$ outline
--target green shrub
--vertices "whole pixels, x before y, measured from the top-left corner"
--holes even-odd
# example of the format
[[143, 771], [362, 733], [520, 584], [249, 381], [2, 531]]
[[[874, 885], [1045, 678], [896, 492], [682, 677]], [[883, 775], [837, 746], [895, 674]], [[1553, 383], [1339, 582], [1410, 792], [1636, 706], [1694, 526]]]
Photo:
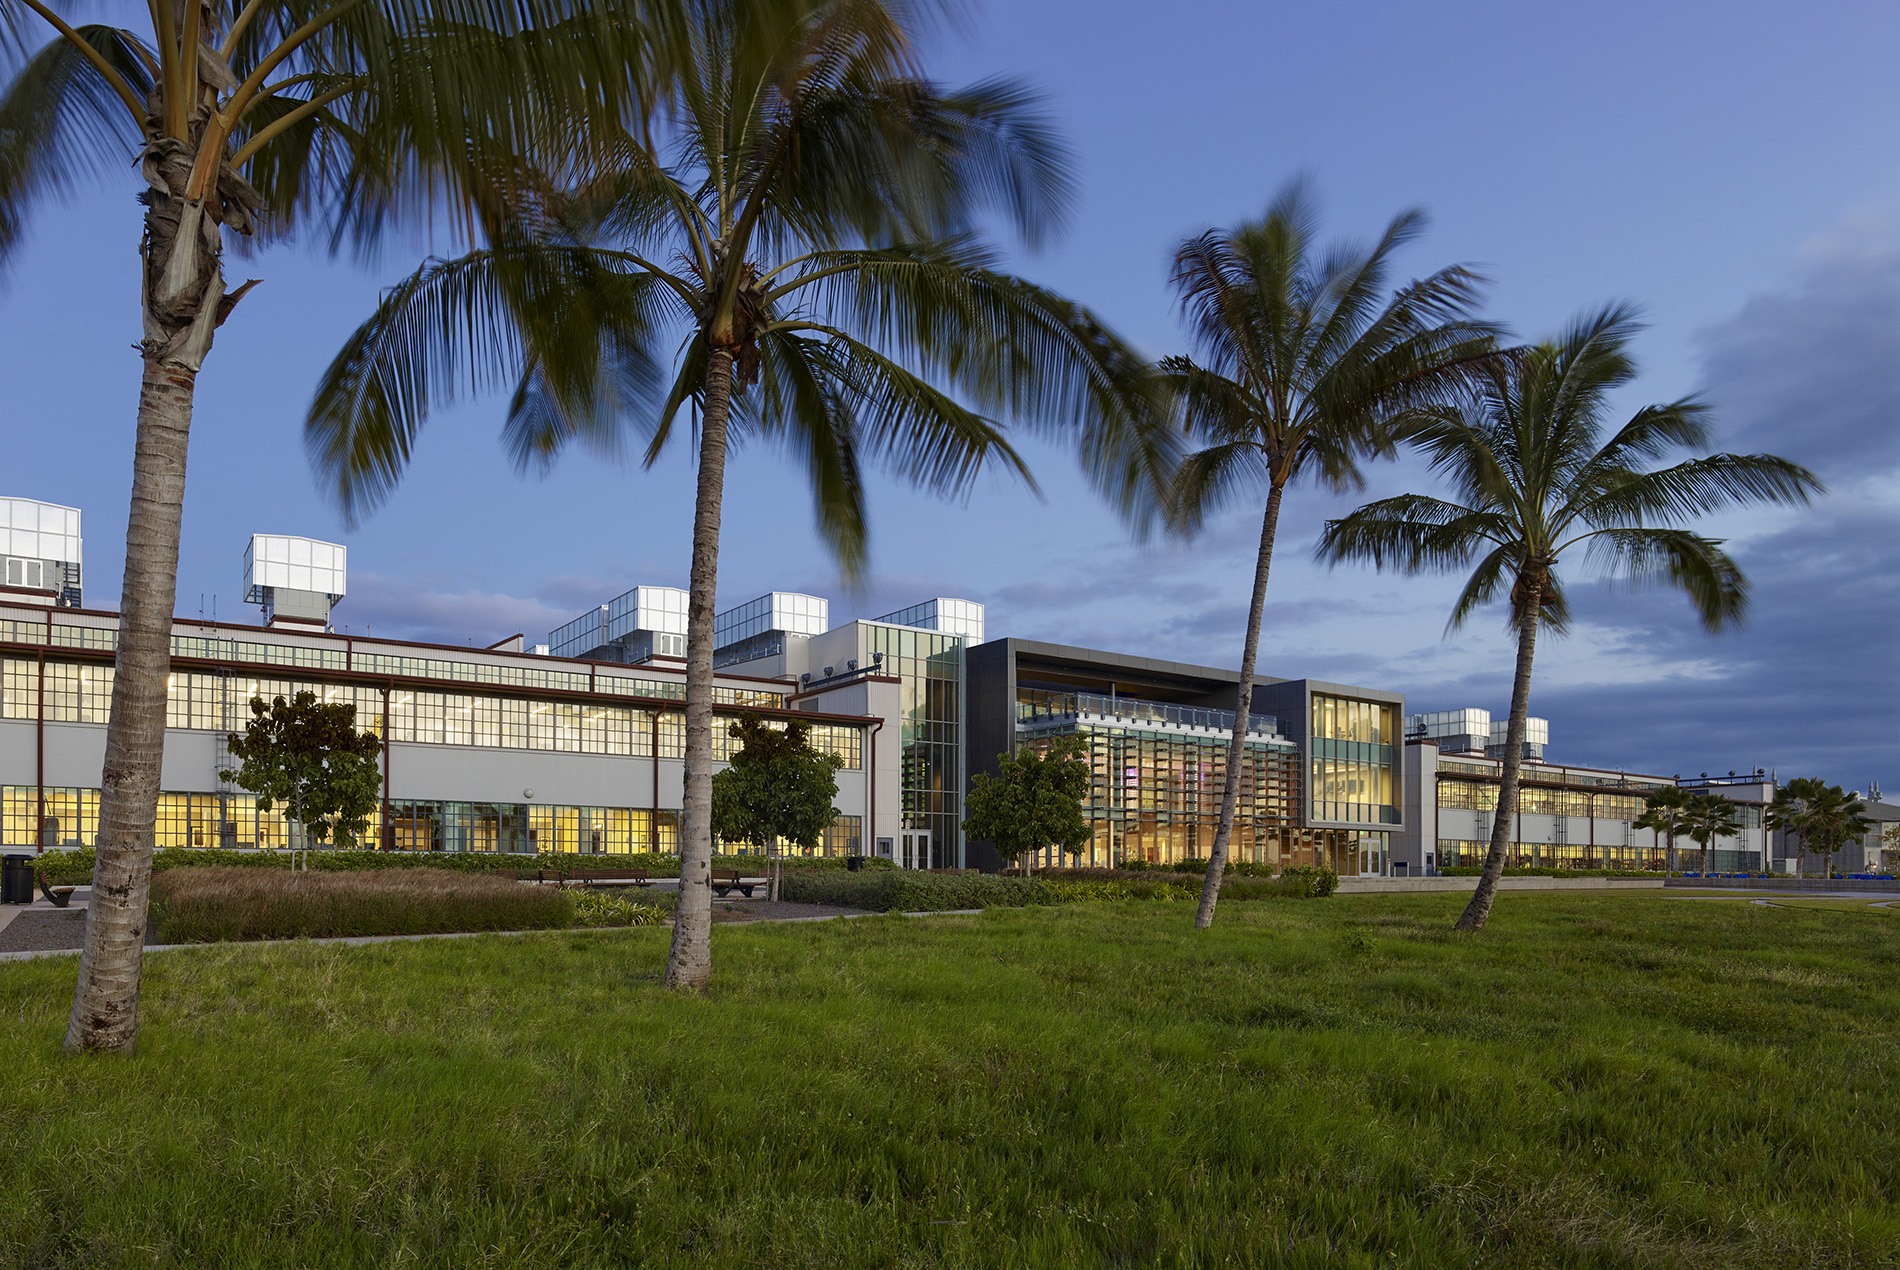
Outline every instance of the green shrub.
[[628, 927], [660, 924], [667, 920], [667, 912], [658, 905], [636, 901], [609, 890], [583, 889], [572, 893], [575, 924], [587, 927]]
[[[1209, 862], [1204, 858], [1190, 857], [1179, 860], [1151, 862], [1139, 859], [1126, 859], [1113, 866], [1118, 871], [1192, 874], [1204, 877]], [[1230, 859], [1224, 872], [1224, 877], [1274, 877], [1276, 872], [1273, 866], [1246, 861]]]
[[436, 869], [295, 872], [288, 869], [228, 867], [173, 868], [153, 878], [153, 926], [162, 942], [179, 943], [286, 938], [411, 934], [558, 928], [574, 924], [574, 894], [560, 889], [524, 886], [505, 879]]
[[[1161, 872], [1158, 867], [1138, 870], [1110, 869], [1048, 870], [1038, 876], [1051, 885], [1063, 902], [1088, 899], [1138, 899], [1167, 900], [1198, 899], [1205, 879], [1200, 875], [1182, 872]], [[1278, 897], [1315, 898], [1333, 895], [1338, 883], [1337, 874], [1329, 868], [1294, 866], [1275, 876], [1262, 866], [1250, 866], [1249, 871], [1224, 877], [1221, 899], [1246, 900]]]
[[1339, 879], [1336, 871], [1325, 866], [1296, 865], [1283, 870], [1274, 880], [1281, 888], [1282, 892], [1304, 898], [1325, 898], [1335, 893]]
[[1052, 904], [1058, 901], [1053, 889], [1040, 879], [1012, 878], [970, 872], [934, 873], [895, 869], [863, 872], [801, 871], [786, 875], [782, 884], [782, 897], [793, 902], [836, 905], [882, 912], [920, 912]]
[[1199, 883], [1171, 876], [1129, 878], [1049, 878], [1044, 880], [1061, 903], [1081, 901], [1137, 899], [1165, 902], [1196, 901], [1200, 893]]
[[48, 851], [34, 858], [34, 865], [39, 877], [49, 885], [89, 885], [92, 880], [96, 853], [90, 847], [81, 849]]
[[[1501, 874], [1506, 877], [1605, 878], [1656, 878], [1665, 875], [1660, 870], [1575, 869], [1546, 866], [1530, 867], [1506, 867]], [[1440, 875], [1451, 877], [1475, 877], [1483, 874], [1482, 866], [1454, 866], [1439, 869]]]

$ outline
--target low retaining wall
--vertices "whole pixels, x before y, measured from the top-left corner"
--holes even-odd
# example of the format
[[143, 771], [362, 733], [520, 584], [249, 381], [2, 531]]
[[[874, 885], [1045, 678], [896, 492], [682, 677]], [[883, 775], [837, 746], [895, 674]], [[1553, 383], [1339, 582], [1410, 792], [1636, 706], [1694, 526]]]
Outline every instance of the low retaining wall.
[[1670, 878], [1666, 884], [1672, 888], [1680, 888], [1758, 891], [1768, 893], [1815, 894], [1838, 893], [1900, 893], [1900, 880], [1863, 880], [1789, 876], [1785, 877], [1740, 879], [1712, 878], [1708, 879]]
[[[1475, 876], [1445, 877], [1444, 876], [1397, 878], [1340, 878], [1338, 894], [1418, 893], [1431, 892], [1474, 892], [1479, 879]], [[1664, 879], [1505, 877], [1499, 881], [1499, 890], [1542, 891], [1661, 890]]]

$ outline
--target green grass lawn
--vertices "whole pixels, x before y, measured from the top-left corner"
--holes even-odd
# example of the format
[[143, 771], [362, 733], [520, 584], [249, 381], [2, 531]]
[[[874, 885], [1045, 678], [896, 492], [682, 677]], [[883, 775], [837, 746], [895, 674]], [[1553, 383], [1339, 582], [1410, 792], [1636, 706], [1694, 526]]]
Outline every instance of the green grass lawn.
[[717, 987], [701, 999], [661, 991], [666, 930], [554, 933], [372, 946], [203, 947], [150, 958], [139, 1056], [73, 1061], [57, 1053], [75, 973], [71, 958], [0, 965], [1, 1264], [60, 1265], [918, 1265], [1887, 1265], [1900, 1248], [1900, 946], [1890, 915], [1620, 896], [1505, 894], [1481, 936], [1454, 936], [1455, 894], [1227, 904], [1214, 933], [1194, 937], [1188, 904], [1079, 905], [958, 917], [720, 928]]

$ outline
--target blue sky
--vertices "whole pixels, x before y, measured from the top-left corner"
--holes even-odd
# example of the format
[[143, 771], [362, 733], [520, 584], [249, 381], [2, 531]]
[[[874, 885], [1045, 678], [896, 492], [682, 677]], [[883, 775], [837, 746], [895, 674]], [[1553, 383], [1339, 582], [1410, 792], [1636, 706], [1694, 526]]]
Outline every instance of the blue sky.
[[[1646, 373], [1627, 405], [1701, 392], [1717, 406], [1721, 448], [1779, 451], [1820, 471], [1836, 492], [1814, 512], [1746, 516], [1717, 526], [1755, 578], [1755, 614], [1744, 631], [1706, 638], [1676, 596], [1583, 586], [1573, 636], [1541, 647], [1532, 709], [1552, 718], [1553, 756], [1580, 763], [1685, 774], [1760, 766], [1900, 789], [1900, 582], [1900, 145], [1899, 6], [1868, 3], [1170, 5], [993, 2], [937, 47], [933, 63], [946, 81], [1014, 74], [1038, 85], [1076, 157], [1082, 201], [1066, 236], [1013, 267], [1086, 303], [1155, 355], [1183, 347], [1165, 281], [1171, 247], [1188, 234], [1257, 214], [1288, 176], [1311, 173], [1331, 232], [1364, 238], [1404, 206], [1426, 207], [1434, 227], [1402, 262], [1409, 273], [1469, 260], [1495, 278], [1488, 312], [1528, 337], [1552, 332], [1579, 310], [1616, 297], [1641, 302], [1652, 324], [1638, 348]], [[351, 629], [462, 644], [546, 629], [638, 582], [685, 584], [691, 489], [683, 452], [649, 472], [575, 453], [540, 480], [515, 476], [497, 442], [501, 401], [476, 402], [433, 420], [410, 478], [391, 504], [354, 530], [320, 499], [302, 455], [298, 428], [316, 376], [383, 287], [450, 243], [414, 238], [371, 267], [280, 250], [227, 269], [264, 280], [221, 334], [199, 385], [178, 606], [242, 619], [239, 555], [250, 532], [302, 533], [348, 543], [353, 584], [337, 620]], [[878, 613], [935, 593], [986, 600], [991, 631], [1227, 665], [1237, 661], [1257, 520], [1237, 512], [1192, 543], [1132, 544], [1055, 449], [1027, 443], [1044, 498], [995, 479], [960, 504], [936, 503], [881, 482], [873, 494], [873, 570], [859, 594], [842, 589], [779, 455], [757, 448], [737, 456], [728, 484], [721, 603], [780, 587], [830, 595], [834, 618]], [[0, 338], [14, 356], [3, 406], [8, 456], [0, 491], [80, 506], [86, 514], [89, 604], [111, 606], [117, 593], [137, 380], [136, 207], [130, 174], [39, 215], [0, 295]], [[1499, 619], [1443, 634], [1454, 582], [1314, 567], [1309, 548], [1320, 523], [1351, 503], [1301, 489], [1288, 499], [1260, 668], [1401, 689], [1415, 708], [1507, 704], [1510, 665]], [[1425, 487], [1428, 478], [1403, 462], [1374, 469], [1367, 497]]]

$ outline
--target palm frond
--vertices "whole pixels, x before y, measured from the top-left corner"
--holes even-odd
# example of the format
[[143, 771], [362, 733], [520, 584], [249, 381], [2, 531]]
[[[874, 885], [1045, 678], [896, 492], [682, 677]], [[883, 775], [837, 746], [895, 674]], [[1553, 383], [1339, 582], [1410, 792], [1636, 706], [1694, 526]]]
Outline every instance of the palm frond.
[[[511, 444], [518, 462], [546, 452], [546, 431], [538, 444], [535, 429], [558, 425], [568, 433], [597, 432], [602, 425], [586, 418], [589, 411], [618, 400], [603, 384], [631, 392], [652, 384], [644, 342], [658, 316], [653, 305], [663, 290], [617, 274], [610, 261], [583, 247], [518, 245], [474, 252], [454, 260], [433, 260], [383, 295], [375, 313], [348, 339], [319, 382], [305, 426], [306, 449], [320, 477], [347, 515], [355, 519], [380, 503], [400, 480], [427, 417], [465, 393], [481, 393], [519, 384]], [[602, 376], [603, 352], [614, 374]]]
[[[145, 141], [116, 91], [75, 45], [61, 36], [40, 48], [17, 70], [0, 101], [0, 265], [19, 247], [30, 213], [41, 200], [67, 197], [79, 182], [128, 172]], [[149, 93], [152, 81], [132, 35], [110, 27], [90, 25], [76, 28], [76, 33], [140, 94]]]
[[1450, 570], [1464, 566], [1487, 543], [1519, 550], [1508, 518], [1495, 511], [1471, 508], [1431, 497], [1407, 494], [1374, 501], [1337, 520], [1329, 520], [1315, 547], [1315, 558], [1329, 563], [1368, 562], [1377, 567], [1391, 565], [1405, 572]]
[[1639, 586], [1664, 584], [1685, 594], [1705, 628], [1714, 631], [1739, 622], [1747, 610], [1748, 586], [1741, 569], [1716, 541], [1678, 528], [1635, 527], [1604, 530], [1590, 538], [1586, 559], [1614, 578]]
[[1806, 505], [1825, 488], [1808, 470], [1776, 456], [1721, 454], [1689, 460], [1655, 471], [1608, 470], [1595, 464], [1589, 473], [1596, 487], [1578, 490], [1574, 505], [1574, 517], [1596, 528], [1640, 525], [1648, 521], [1664, 525], [1680, 524], [1701, 515], [1744, 504]]

